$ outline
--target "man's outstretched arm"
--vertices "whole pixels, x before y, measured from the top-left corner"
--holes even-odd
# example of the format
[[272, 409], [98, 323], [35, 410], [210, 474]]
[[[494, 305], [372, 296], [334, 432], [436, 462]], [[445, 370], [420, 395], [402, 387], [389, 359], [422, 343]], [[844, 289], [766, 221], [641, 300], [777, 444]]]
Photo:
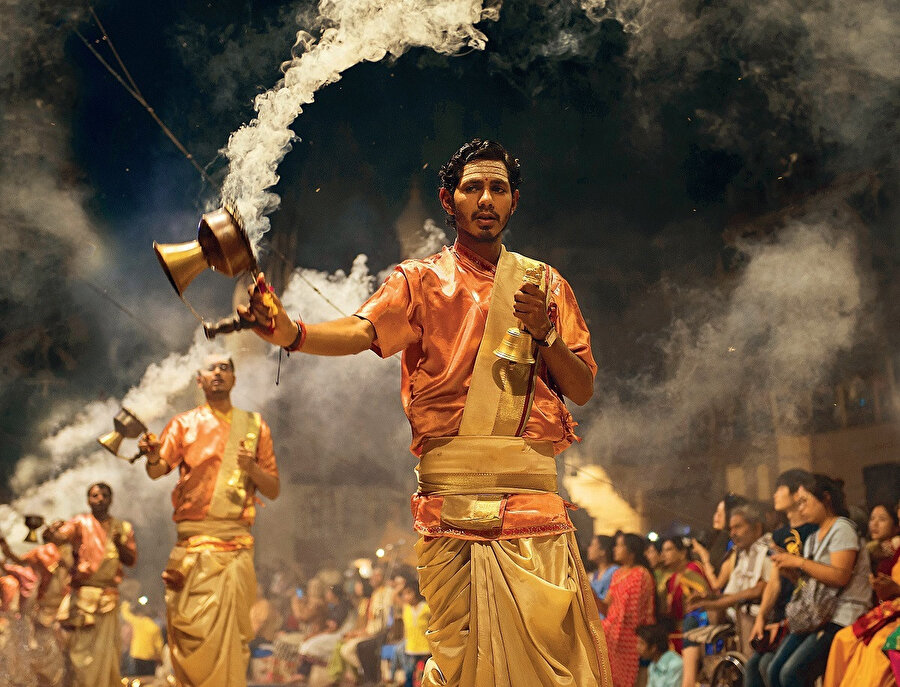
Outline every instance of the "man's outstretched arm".
[[[367, 350], [375, 339], [375, 329], [369, 321], [354, 316], [349, 316], [326, 322], [304, 325], [306, 332], [301, 351], [314, 355], [331, 356], [351, 355]], [[253, 328], [254, 332], [263, 339], [273, 344], [284, 347], [289, 346], [297, 340], [300, 332], [297, 323], [290, 318], [278, 297], [269, 293], [263, 273], [258, 276], [256, 284], [249, 287], [250, 295], [250, 306], [238, 306], [238, 313], [242, 318], [259, 323], [269, 329]], [[272, 316], [270, 306], [264, 301], [269, 300], [276, 312]]]

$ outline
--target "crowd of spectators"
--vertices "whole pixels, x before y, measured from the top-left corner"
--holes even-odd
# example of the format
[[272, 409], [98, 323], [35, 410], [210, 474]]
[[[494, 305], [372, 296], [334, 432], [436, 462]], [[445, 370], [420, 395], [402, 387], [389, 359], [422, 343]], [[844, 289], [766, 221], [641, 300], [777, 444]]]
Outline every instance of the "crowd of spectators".
[[778, 476], [771, 506], [730, 493], [718, 502], [712, 517], [712, 535], [693, 536], [686, 528], [650, 538], [623, 532], [593, 537], [585, 556], [609, 648], [614, 687], [691, 687], [708, 684], [727, 653], [740, 659], [745, 687], [805, 687], [821, 680], [824, 687], [889, 687], [900, 683], [900, 501], [872, 504], [868, 516], [847, 506], [842, 481], [795, 468]]
[[[657, 537], [625, 532], [593, 537], [584, 555], [608, 647], [614, 687], [691, 687], [708, 684], [725, 648], [742, 657], [745, 687], [806, 687], [821, 678], [824, 687], [889, 687], [900, 682], [900, 508], [897, 499], [871, 505], [867, 518], [848, 509], [841, 481], [795, 468], [779, 475], [770, 505], [729, 493], [716, 504], [709, 536], [677, 526]], [[250, 684], [300, 684], [312, 687], [334, 687], [387, 685], [417, 687], [430, 650], [426, 634], [431, 615], [412, 566], [381, 560], [370, 568], [324, 569], [307, 576], [296, 570], [259, 567], [257, 598], [251, 610], [252, 630]], [[5, 561], [0, 583], [3, 617], [20, 617], [24, 609], [34, 616], [32, 635], [44, 628], [53, 633], [55, 613], [64, 583], [49, 572], [65, 568], [43, 562], [41, 546], [20, 560], [0, 541]], [[149, 601], [125, 582], [122, 586], [123, 675], [158, 675], [165, 685], [168, 673], [161, 599]], [[58, 663], [43, 655], [45, 672]]]
[[259, 595], [251, 614], [255, 638], [251, 645], [251, 680], [260, 683], [288, 683], [321, 687], [357, 685], [389, 685], [417, 687], [425, 662], [430, 655], [426, 633], [431, 613], [420, 592], [415, 570], [409, 566], [376, 564], [364, 578], [357, 567], [344, 572], [329, 569], [320, 571], [307, 581], [301, 581], [300, 576], [281, 572], [273, 574], [263, 566], [259, 574]]

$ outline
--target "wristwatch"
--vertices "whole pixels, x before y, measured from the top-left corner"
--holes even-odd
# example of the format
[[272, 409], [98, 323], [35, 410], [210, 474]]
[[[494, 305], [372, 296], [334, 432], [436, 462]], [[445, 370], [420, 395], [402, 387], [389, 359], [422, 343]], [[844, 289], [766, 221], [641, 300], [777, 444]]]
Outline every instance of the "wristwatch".
[[543, 340], [539, 340], [535, 339], [535, 343], [539, 346], [544, 347], [548, 347], [552, 345], [558, 338], [558, 334], [554, 326], [551, 323], [551, 326]]

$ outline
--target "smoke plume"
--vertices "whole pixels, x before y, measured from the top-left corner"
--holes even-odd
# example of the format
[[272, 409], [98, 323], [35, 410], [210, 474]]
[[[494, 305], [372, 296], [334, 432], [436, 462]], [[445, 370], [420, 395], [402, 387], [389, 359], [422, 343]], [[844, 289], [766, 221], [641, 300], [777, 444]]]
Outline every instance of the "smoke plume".
[[278, 182], [277, 167], [296, 137], [289, 127], [321, 87], [339, 80], [343, 71], [363, 61], [377, 62], [388, 56], [395, 59], [414, 46], [426, 47], [443, 54], [451, 54], [465, 48], [484, 49], [486, 38], [473, 24], [486, 19], [496, 19], [497, 8], [483, 8], [481, 0], [404, 0], [385, 4], [376, 0], [357, 1], [329, 0], [320, 4], [320, 34], [318, 39], [306, 31], [299, 31], [293, 51], [296, 57], [284, 65], [284, 79], [277, 87], [257, 97], [255, 103], [257, 118], [231, 135], [224, 153], [229, 161], [229, 170], [223, 186], [223, 196], [234, 201], [254, 246], [269, 227], [267, 216], [278, 207], [278, 196], [267, 190]]
[[744, 414], [746, 430], [764, 437], [773, 434], [770, 394], [776, 394], [783, 402], [779, 420], [784, 432], [808, 432], [807, 402], [816, 386], [828, 380], [838, 356], [852, 348], [862, 334], [861, 322], [870, 305], [870, 285], [860, 265], [856, 239], [847, 229], [817, 217], [807, 217], [790, 222], [768, 241], [743, 242], [740, 248], [746, 261], [733, 284], [723, 281], [706, 289], [679, 287], [671, 297], [678, 302], [677, 317], [659, 346], [665, 365], [661, 375], [632, 378], [623, 388], [608, 376], [598, 384], [599, 415], [586, 424], [584, 452], [601, 458], [601, 462], [638, 465], [650, 461], [660, 469], [653, 482], [661, 487], [684, 482], [679, 455], [702, 441], [703, 419], [712, 412], [730, 408]]

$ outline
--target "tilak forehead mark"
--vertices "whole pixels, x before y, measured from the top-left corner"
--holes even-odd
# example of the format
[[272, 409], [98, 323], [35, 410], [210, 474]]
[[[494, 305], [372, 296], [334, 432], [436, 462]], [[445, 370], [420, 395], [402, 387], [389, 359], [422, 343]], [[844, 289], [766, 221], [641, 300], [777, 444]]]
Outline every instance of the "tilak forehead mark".
[[465, 164], [460, 180], [460, 183], [473, 177], [480, 178], [486, 176], [501, 176], [508, 181], [508, 171], [505, 164], [501, 161], [489, 160], [479, 160]]

